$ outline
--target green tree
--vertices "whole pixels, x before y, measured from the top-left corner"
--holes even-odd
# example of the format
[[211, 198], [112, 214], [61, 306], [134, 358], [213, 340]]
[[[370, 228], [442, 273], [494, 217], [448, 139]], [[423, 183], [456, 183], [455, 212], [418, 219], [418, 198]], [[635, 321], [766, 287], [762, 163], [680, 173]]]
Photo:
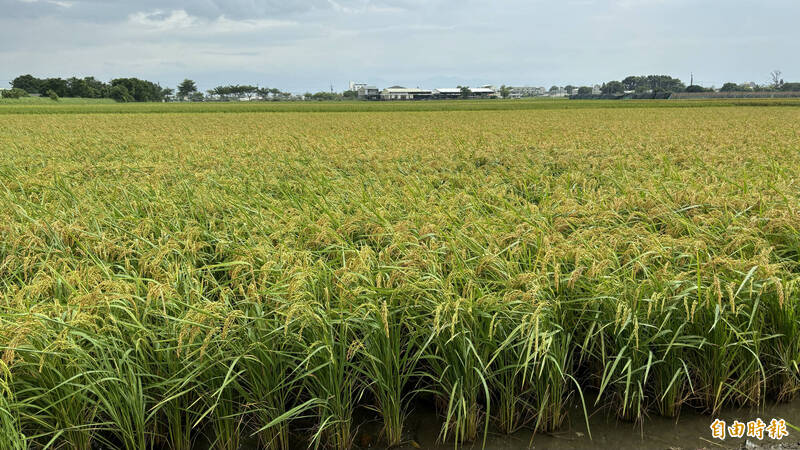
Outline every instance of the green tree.
[[590, 87], [585, 86], [578, 88], [578, 95], [582, 95], [580, 96], [586, 95], [590, 95], [593, 93], [593, 89]]
[[13, 88], [22, 89], [31, 94], [39, 93], [42, 80], [36, 78], [29, 74], [19, 76], [12, 81], [11, 84]]
[[502, 85], [500, 89], [500, 93], [501, 97], [505, 99], [510, 97], [511, 92], [511, 88], [505, 85]]
[[698, 85], [691, 85], [686, 88], [686, 92], [693, 93], [698, 93], [707, 92], [711, 90]]
[[624, 92], [625, 88], [623, 84], [619, 81], [612, 81], [603, 84], [600, 91], [604, 94], [619, 94]]
[[793, 92], [800, 91], [800, 83], [796, 82], [788, 82], [782, 84], [781, 89], [782, 91]]
[[647, 82], [647, 77], [639, 76], [628, 76], [620, 82], [623, 84], [625, 90], [637, 91], [641, 89], [647, 90], [648, 89], [652, 89]]
[[51, 89], [52, 90], [48, 90], [47, 94], [49, 98], [53, 101], [59, 101], [59, 97], [58, 93]]
[[462, 99], [468, 99], [471, 97], [472, 93], [471, 89], [469, 87], [463, 86], [458, 86], [458, 87], [460, 91], [460, 95]]
[[186, 79], [178, 85], [177, 93], [179, 98], [184, 99], [188, 98], [189, 96], [198, 91], [197, 87], [194, 81], [189, 79]]
[[118, 102], [131, 102], [135, 101], [129, 91], [125, 86], [121, 84], [117, 84], [110, 89], [109, 96], [111, 98]]
[[344, 91], [342, 95], [345, 99], [354, 99], [358, 97], [358, 93], [356, 91], [350, 90], [346, 90], [348, 91]]
[[164, 100], [165, 96], [165, 91], [158, 84], [148, 81], [135, 78], [120, 78], [111, 81], [111, 87], [120, 86], [124, 86], [127, 90], [129, 94], [133, 99], [128, 101], [145, 102], [160, 102]]
[[570, 85], [565, 86], [565, 88], [568, 95], [573, 95], [573, 94], [577, 89], [577, 87]]
[[16, 99], [29, 96], [28, 92], [23, 89], [17, 88], [13, 88], [9, 90], [0, 91], [2, 92], [2, 98]]
[[49, 96], [49, 91], [53, 91], [60, 97], [67, 97], [69, 94], [69, 89], [67, 81], [61, 78], [49, 78], [41, 81], [39, 88], [39, 92], [44, 93]]
[[739, 86], [735, 83], [729, 82], [725, 83], [724, 83], [720, 90], [722, 92], [734, 92], [739, 90]]
[[259, 88], [257, 92], [257, 95], [263, 100], [268, 100], [271, 92], [271, 89], [265, 87], [263, 88]]

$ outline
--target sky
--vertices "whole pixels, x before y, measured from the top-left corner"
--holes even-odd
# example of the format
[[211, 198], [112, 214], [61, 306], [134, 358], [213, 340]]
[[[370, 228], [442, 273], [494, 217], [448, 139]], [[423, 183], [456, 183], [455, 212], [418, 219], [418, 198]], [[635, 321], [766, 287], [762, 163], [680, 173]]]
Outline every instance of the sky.
[[17, 75], [29, 73], [39, 77], [95, 76], [100, 79], [135, 76], [173, 87], [186, 77], [195, 80], [202, 91], [223, 84], [255, 84], [297, 93], [347, 89], [349, 80], [377, 85], [433, 88], [506, 84], [516, 86], [589, 85], [633, 75], [668, 74], [689, 82], [692, 73], [697, 84], [721, 86], [726, 81], [767, 83], [771, 70], [780, 69], [787, 81], [800, 81], [800, 26], [800, 0], [335, 0], [0, 0], [0, 86], [6, 86]]

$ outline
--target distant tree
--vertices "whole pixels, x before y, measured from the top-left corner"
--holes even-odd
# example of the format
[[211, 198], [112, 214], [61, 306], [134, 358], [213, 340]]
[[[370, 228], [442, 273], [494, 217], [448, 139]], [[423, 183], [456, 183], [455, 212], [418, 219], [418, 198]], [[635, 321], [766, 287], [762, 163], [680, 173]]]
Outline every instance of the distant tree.
[[796, 82], [791, 82], [787, 83], [783, 83], [781, 86], [781, 91], [793, 92], [800, 91], [800, 83]]
[[53, 101], [59, 101], [59, 97], [58, 93], [51, 89], [47, 91], [47, 96]]
[[249, 85], [242, 85], [237, 87], [240, 93], [240, 95], [244, 95], [248, 100], [250, 100], [255, 96], [257, 95], [259, 88], [255, 86]]
[[499, 92], [501, 96], [501, 97], [505, 99], [510, 97], [511, 92], [511, 88], [505, 85], [502, 85]]
[[197, 92], [197, 87], [194, 81], [189, 79], [186, 79], [178, 85], [177, 93], [179, 98], [184, 99], [188, 98], [192, 94]]
[[22, 89], [31, 94], [39, 93], [40, 91], [41, 80], [38, 79], [29, 74], [19, 76], [12, 81], [11, 84], [13, 88]]
[[190, 94], [188, 98], [192, 102], [201, 102], [205, 100], [204, 96], [202, 92], [195, 91]]
[[174, 94], [174, 89], [170, 88], [163, 88], [162, 91], [162, 95], [164, 99], [167, 99], [171, 98]]
[[131, 102], [136, 101], [131, 95], [129, 91], [125, 86], [121, 84], [117, 84], [110, 89], [110, 93], [109, 97], [113, 99], [118, 102]]
[[577, 87], [570, 85], [568, 85], [564, 88], [568, 95], [572, 95], [577, 89]]
[[346, 90], [348, 91], [344, 91], [342, 95], [344, 99], [354, 99], [358, 97], [358, 93], [356, 91], [350, 90]]
[[2, 91], [2, 98], [16, 99], [29, 96], [28, 92], [23, 89], [17, 88], [13, 88], [11, 89]]
[[39, 90], [40, 93], [44, 93], [49, 96], [49, 91], [53, 91], [60, 97], [67, 97], [69, 94], [69, 89], [67, 81], [63, 79], [59, 78], [49, 78], [40, 81]]
[[604, 94], [619, 94], [625, 92], [625, 86], [619, 81], [612, 81], [603, 84], [600, 91]]
[[558, 92], [559, 88], [558, 86], [553, 85], [549, 90], [550, 93], [552, 94]]
[[317, 101], [327, 101], [336, 100], [340, 99], [340, 96], [334, 93], [323, 91], [321, 91], [310, 95], [310, 99]]
[[649, 75], [645, 76], [629, 76], [622, 80], [623, 91], [634, 91], [638, 93], [642, 93], [651, 91], [656, 92], [680, 92], [685, 90], [685, 86], [681, 80], [667, 75]]
[[698, 85], [691, 85], [686, 88], [686, 92], [692, 93], [696, 93], [707, 92], [711, 90]]
[[111, 87], [124, 86], [133, 100], [128, 100], [126, 101], [147, 102], [161, 102], [165, 98], [164, 89], [157, 84], [149, 81], [133, 78], [119, 78], [111, 81]]
[[720, 90], [722, 92], [734, 92], [739, 90], [739, 86], [735, 83], [729, 82], [725, 83], [724, 83]]
[[776, 69], [777, 70], [773, 70], [770, 74], [770, 78], [772, 83], [771, 87], [776, 90], [780, 88], [783, 83], [783, 81], [781, 77], [782, 73], [780, 70]]
[[259, 88], [257, 92], [257, 95], [263, 100], [268, 100], [271, 92], [271, 89], [264, 87], [266, 88]]
[[468, 99], [471, 97], [472, 93], [471, 89], [469, 87], [463, 86], [457, 86], [460, 91], [460, 97], [463, 99]]
[[593, 89], [592, 88], [587, 86], [583, 86], [583, 87], [578, 88], [577, 94], [582, 96], [585, 95], [590, 95], [593, 93]]
[[620, 82], [624, 85], [624, 90], [635, 91], [645, 87], [648, 83], [647, 82], [647, 77], [639, 76], [629, 76], [624, 79]]

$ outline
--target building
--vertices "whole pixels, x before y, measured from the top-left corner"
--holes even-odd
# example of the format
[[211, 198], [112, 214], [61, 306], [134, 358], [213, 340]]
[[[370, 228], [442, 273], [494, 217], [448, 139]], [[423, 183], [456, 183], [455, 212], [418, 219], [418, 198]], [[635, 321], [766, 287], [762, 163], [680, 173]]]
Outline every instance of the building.
[[498, 97], [498, 92], [492, 87], [483, 86], [485, 87], [474, 88], [470, 88], [471, 92], [470, 98], [494, 98]]
[[365, 100], [379, 100], [381, 96], [380, 90], [377, 87], [365, 85], [356, 90], [358, 98]]
[[544, 95], [546, 93], [546, 89], [543, 87], [539, 87], [524, 86], [520, 87], [510, 87], [510, 98], [536, 97]]
[[600, 85], [596, 84], [592, 87], [592, 94], [595, 95], [600, 95], [602, 94], [602, 90]]
[[440, 88], [434, 90], [433, 93], [434, 97], [438, 99], [453, 99], [461, 97], [461, 88]]
[[358, 83], [351, 81], [350, 80], [349, 86], [349, 90], [352, 91], [356, 92], [360, 90], [362, 88], [367, 87], [367, 83]]
[[380, 92], [380, 96], [381, 100], [413, 100], [430, 99], [433, 95], [433, 91], [416, 88], [406, 88], [399, 86], [392, 86], [394, 87], [387, 88]]
[[[452, 99], [463, 98], [462, 92], [461, 88], [440, 88], [433, 91], [433, 97], [440, 99]], [[468, 98], [474, 99], [477, 98], [494, 98], [498, 96], [498, 92], [492, 87], [482, 87], [478, 88], [469, 88], [470, 92]]]

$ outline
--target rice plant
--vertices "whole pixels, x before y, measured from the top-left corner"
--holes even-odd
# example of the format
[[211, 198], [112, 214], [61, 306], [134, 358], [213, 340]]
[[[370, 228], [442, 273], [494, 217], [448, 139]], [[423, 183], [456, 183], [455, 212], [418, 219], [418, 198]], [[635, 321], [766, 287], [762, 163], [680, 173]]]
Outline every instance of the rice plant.
[[795, 102], [749, 103], [601, 103], [438, 103], [434, 105], [113, 105], [3, 106], [0, 133], [0, 441], [13, 450], [31, 448], [234, 449], [253, 437], [265, 448], [353, 448], [362, 434], [361, 411], [373, 411], [381, 431], [375, 440], [392, 447], [413, 439], [414, 408], [435, 408], [441, 423], [439, 440], [455, 447], [486, 444], [493, 431], [549, 433], [564, 430], [573, 407], [587, 417], [592, 409], [637, 424], [652, 416], [678, 417], [685, 407], [715, 414], [730, 407], [764, 408], [770, 400], [793, 401], [800, 393], [800, 190], [800, 112]]

